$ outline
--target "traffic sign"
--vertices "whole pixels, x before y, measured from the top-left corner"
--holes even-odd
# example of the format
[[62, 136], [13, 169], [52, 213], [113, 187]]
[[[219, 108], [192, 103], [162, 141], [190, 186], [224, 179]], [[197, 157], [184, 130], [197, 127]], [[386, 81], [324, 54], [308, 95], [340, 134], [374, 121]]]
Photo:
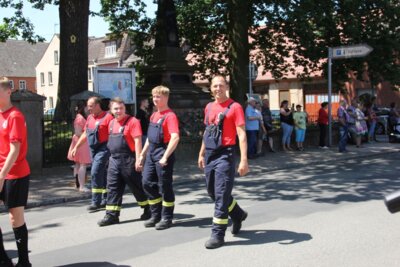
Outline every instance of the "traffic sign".
[[357, 57], [363, 57], [369, 54], [373, 49], [369, 45], [365, 44], [357, 44], [359, 45], [354, 45], [338, 47], [333, 47], [332, 50], [331, 58], [334, 59], [352, 58]]
[[251, 62], [249, 65], [249, 71], [250, 79], [253, 81], [257, 78], [258, 74], [258, 69], [257, 65]]

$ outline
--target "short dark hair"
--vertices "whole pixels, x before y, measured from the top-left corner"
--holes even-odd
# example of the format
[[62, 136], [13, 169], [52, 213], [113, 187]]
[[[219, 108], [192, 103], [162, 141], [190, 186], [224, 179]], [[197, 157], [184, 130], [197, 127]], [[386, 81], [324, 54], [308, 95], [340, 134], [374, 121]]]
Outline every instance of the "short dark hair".
[[0, 80], [0, 87], [4, 89], [11, 89], [11, 85], [10, 80], [6, 77], [1, 77]]
[[91, 97], [87, 100], [93, 99], [95, 103], [96, 104], [100, 104], [101, 106], [101, 98], [97, 96], [93, 96]]
[[324, 107], [328, 106], [328, 102], [322, 102], [321, 105], [322, 108], [326, 108]]
[[283, 100], [281, 103], [280, 107], [282, 108], [283, 106], [284, 105], [289, 103], [288, 100]]

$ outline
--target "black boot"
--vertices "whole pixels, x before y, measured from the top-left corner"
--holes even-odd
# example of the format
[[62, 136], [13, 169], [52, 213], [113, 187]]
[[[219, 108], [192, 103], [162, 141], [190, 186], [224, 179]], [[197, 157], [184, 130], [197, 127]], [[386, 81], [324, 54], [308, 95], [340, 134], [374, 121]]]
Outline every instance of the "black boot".
[[158, 217], [152, 217], [144, 223], [144, 225], [146, 228], [155, 227], [155, 225], [162, 219]]
[[225, 243], [223, 238], [211, 237], [210, 239], [206, 241], [205, 246], [208, 249], [213, 249], [218, 248], [224, 245], [224, 243]]
[[163, 219], [158, 223], [157, 223], [155, 227], [157, 231], [158, 230], [162, 230], [170, 228], [172, 225], [172, 220], [167, 219]]
[[243, 211], [241, 218], [238, 220], [232, 218], [232, 224], [231, 233], [234, 235], [238, 234], [242, 226], [242, 222], [247, 219], [248, 213], [245, 211]]
[[140, 220], [147, 220], [151, 218], [151, 211], [149, 206], [147, 205], [148, 206], [144, 206], [142, 215], [140, 216]]
[[119, 217], [109, 214], [106, 214], [104, 218], [98, 222], [98, 224], [100, 227], [105, 226], [113, 225], [114, 224], [118, 224], [119, 222]]

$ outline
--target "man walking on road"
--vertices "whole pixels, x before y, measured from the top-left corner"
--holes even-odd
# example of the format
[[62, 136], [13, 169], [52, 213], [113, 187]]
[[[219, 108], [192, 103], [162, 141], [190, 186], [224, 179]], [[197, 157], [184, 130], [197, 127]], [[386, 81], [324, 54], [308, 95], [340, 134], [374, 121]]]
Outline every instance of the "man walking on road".
[[[24, 218], [24, 209], [27, 203], [28, 196], [30, 168], [26, 159], [27, 149], [27, 130], [24, 115], [15, 107], [11, 104], [11, 90], [10, 81], [4, 77], [0, 79], [0, 198], [4, 203], [9, 212], [9, 217], [16, 241], [18, 252], [18, 262], [16, 266], [23, 267], [31, 266], [28, 254], [28, 232]], [[11, 260], [6, 253], [4, 247], [2, 233], [0, 229], [0, 266], [14, 266]]]
[[107, 175], [107, 195], [106, 214], [104, 218], [98, 222], [98, 226], [105, 226], [119, 223], [119, 217], [122, 204], [122, 199], [126, 184], [136, 199], [139, 206], [145, 210], [139, 219], [146, 220], [150, 218], [150, 212], [147, 197], [142, 186], [142, 177], [140, 171], [143, 169], [139, 166], [139, 162], [134, 159], [138, 158], [142, 150], [142, 132], [140, 123], [137, 119], [126, 114], [126, 108], [122, 99], [118, 98], [113, 98], [110, 103], [110, 110], [115, 118], [110, 122], [109, 129], [109, 136], [107, 146], [110, 151], [109, 165]]
[[77, 149], [85, 142], [88, 140], [92, 158], [91, 175], [92, 197], [92, 202], [88, 209], [89, 212], [93, 212], [101, 210], [106, 207], [106, 184], [107, 164], [109, 159], [110, 153], [107, 147], [108, 135], [108, 126], [113, 117], [110, 113], [102, 110], [101, 105], [101, 99], [98, 97], [90, 97], [87, 102], [87, 108], [90, 113], [85, 126], [85, 130], [80, 137], [77, 143], [71, 152], [72, 156], [75, 156]]
[[158, 111], [151, 115], [147, 136], [147, 140], [140, 156], [140, 167], [144, 166], [143, 175], [143, 183], [144, 189], [148, 197], [151, 211], [151, 218], [144, 223], [145, 227], [154, 227], [158, 230], [169, 229], [172, 225], [173, 214], [175, 202], [175, 195], [173, 189], [173, 170], [175, 159], [174, 152], [179, 142], [179, 124], [178, 119], [174, 112], [168, 106], [168, 102], [170, 90], [164, 86], [158, 86], [152, 89], [153, 102]]
[[236, 134], [239, 139], [240, 154], [241, 158], [237, 172], [242, 176], [246, 175], [248, 171], [247, 148], [244, 113], [242, 107], [231, 99], [227, 97], [226, 93], [228, 88], [227, 82], [223, 76], [218, 75], [213, 78], [211, 84], [211, 92], [215, 99], [215, 101], [208, 104], [205, 109], [205, 123], [206, 127], [201, 148], [199, 154], [198, 164], [201, 169], [204, 169], [208, 194], [214, 200], [215, 205], [211, 237], [205, 244], [206, 249], [211, 249], [218, 248], [224, 245], [224, 239], [225, 233], [228, 223], [228, 215], [232, 220], [232, 227], [231, 232], [235, 235], [240, 231], [242, 223], [247, 217], [247, 212], [241, 209], [231, 194], [233, 187], [235, 172], [235, 154], [234, 147], [236, 143]]

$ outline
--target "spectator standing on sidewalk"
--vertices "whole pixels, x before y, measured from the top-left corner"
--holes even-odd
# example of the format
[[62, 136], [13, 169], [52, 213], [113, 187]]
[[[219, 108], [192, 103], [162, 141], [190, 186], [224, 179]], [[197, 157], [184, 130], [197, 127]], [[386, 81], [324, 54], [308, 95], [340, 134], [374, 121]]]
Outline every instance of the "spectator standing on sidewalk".
[[150, 116], [150, 122], [148, 130], [147, 139], [139, 159], [139, 165], [143, 169], [143, 186], [149, 200], [151, 214], [151, 218], [144, 223], [145, 227], [154, 227], [158, 230], [163, 230], [171, 227], [174, 213], [175, 199], [175, 194], [173, 188], [173, 171], [175, 160], [175, 156], [174, 152], [179, 142], [179, 122], [175, 113], [169, 108], [168, 103], [170, 91], [166, 86], [158, 86], [152, 89], [152, 97], [154, 105], [157, 111]]
[[378, 119], [376, 112], [378, 111], [378, 110], [375, 103], [376, 99], [376, 97], [372, 97], [371, 102], [370, 104], [366, 106], [366, 115], [368, 119], [368, 140], [369, 142], [376, 141], [375, 131]]
[[259, 115], [261, 119], [259, 122], [259, 129], [257, 137], [257, 156], [262, 156], [264, 155], [263, 150], [263, 139], [267, 132], [262, 121], [261, 107], [261, 103], [257, 101], [256, 104], [256, 111], [258, 115]]
[[321, 105], [321, 107], [318, 114], [318, 120], [317, 120], [320, 131], [319, 143], [319, 147], [323, 149], [329, 148], [326, 145], [326, 136], [329, 122], [328, 113], [327, 108], [328, 110], [328, 102], [323, 102]]
[[92, 161], [91, 172], [92, 203], [88, 208], [88, 212], [94, 212], [105, 208], [106, 204], [106, 187], [107, 165], [109, 159], [110, 153], [107, 147], [108, 135], [109, 137], [108, 128], [109, 124], [113, 117], [110, 113], [102, 110], [101, 105], [101, 99], [98, 97], [90, 97], [87, 102], [87, 107], [90, 114], [86, 122], [85, 128], [77, 143], [71, 152], [72, 156], [75, 156], [80, 146], [87, 142], [88, 142], [90, 149]]
[[106, 226], [119, 223], [119, 217], [122, 206], [122, 199], [126, 184], [137, 201], [139, 206], [144, 210], [140, 218], [142, 220], [146, 220], [150, 218], [150, 213], [148, 199], [143, 189], [141, 172], [142, 168], [137, 160], [142, 150], [142, 133], [140, 123], [137, 119], [132, 117], [126, 113], [126, 109], [124, 101], [118, 97], [110, 100], [110, 110], [115, 118], [110, 122], [109, 129], [109, 136], [107, 146], [111, 154], [108, 167], [107, 176], [107, 197], [106, 214], [104, 218], [98, 222], [98, 226]]
[[[27, 133], [26, 122], [23, 114], [15, 107], [11, 104], [11, 88], [10, 81], [5, 77], [0, 78], [0, 198], [8, 211], [10, 221], [14, 234], [18, 252], [18, 262], [16, 266], [27, 267], [31, 266], [28, 253], [28, 232], [24, 217], [24, 209], [27, 203], [29, 187], [30, 172], [30, 168], [26, 158], [28, 146], [27, 141]], [[3, 236], [0, 228], [0, 266], [14, 266], [11, 260], [4, 249]]]
[[136, 116], [136, 117], [140, 122], [143, 134], [142, 137], [142, 144], [144, 145], [147, 138], [147, 134], [149, 123], [149, 114], [148, 110], [149, 106], [149, 102], [147, 98], [145, 98], [140, 101], [140, 105], [137, 111]]
[[256, 99], [252, 97], [249, 97], [248, 102], [245, 113], [246, 125], [246, 130], [248, 146], [248, 157], [249, 159], [253, 159], [257, 157], [257, 146], [258, 134], [260, 127], [260, 122], [262, 119], [261, 113], [257, 112], [256, 107]]
[[296, 142], [297, 146], [297, 150], [302, 151], [304, 150], [304, 146], [303, 146], [305, 138], [306, 130], [307, 117], [307, 113], [305, 111], [301, 111], [302, 106], [300, 105], [296, 105], [296, 112], [294, 112], [293, 116], [295, 127]]
[[266, 131], [265, 137], [264, 140], [266, 140], [268, 142], [269, 146], [271, 152], [275, 152], [274, 148], [273, 147], [273, 138], [271, 137], [271, 133], [273, 130], [273, 120], [271, 111], [269, 105], [269, 100], [268, 98], [264, 98], [262, 101], [262, 108], [261, 112], [262, 114], [264, 127]]
[[81, 192], [88, 192], [89, 190], [85, 187], [87, 166], [91, 164], [91, 160], [89, 148], [87, 142], [81, 145], [77, 150], [75, 156], [72, 156], [72, 150], [75, 146], [83, 132], [86, 122], [85, 104], [86, 103], [82, 102], [77, 104], [75, 108], [76, 116], [73, 123], [74, 129], [74, 133], [68, 153], [67, 157], [70, 161], [74, 161], [74, 165], [73, 176], [74, 174], [76, 188]]
[[248, 173], [247, 148], [245, 125], [245, 120], [242, 107], [231, 99], [227, 97], [226, 93], [228, 86], [224, 76], [218, 75], [211, 80], [211, 92], [215, 99], [215, 101], [208, 104], [205, 109], [205, 117], [204, 122], [206, 126], [201, 147], [199, 154], [198, 163], [199, 168], [204, 170], [208, 194], [215, 203], [211, 237], [205, 244], [206, 249], [214, 249], [223, 246], [225, 242], [224, 239], [228, 223], [228, 215], [232, 220], [232, 227], [231, 232], [235, 235], [239, 233], [243, 222], [247, 217], [247, 212], [241, 209], [232, 195], [233, 183], [234, 185], [236, 155], [234, 149], [236, 142], [238, 136], [240, 152], [240, 161], [237, 171], [241, 177]]
[[348, 131], [349, 123], [348, 124], [349, 119], [349, 115], [347, 111], [347, 104], [346, 100], [341, 100], [339, 103], [339, 107], [337, 111], [337, 115], [339, 122], [339, 137], [338, 148], [340, 153], [347, 152], [346, 148], [347, 142]]
[[285, 100], [281, 102], [280, 109], [280, 117], [282, 132], [283, 133], [282, 140], [282, 147], [283, 151], [290, 151], [294, 150], [290, 147], [291, 138], [291, 136], [293, 129], [294, 122], [293, 119], [293, 110], [289, 109], [288, 106], [289, 104], [287, 100]]
[[366, 117], [362, 110], [362, 104], [358, 101], [357, 100], [356, 115], [356, 133], [357, 131], [358, 140], [357, 147], [361, 147], [361, 145], [362, 137], [366, 135], [368, 133], [368, 129], [366, 121], [367, 118]]

